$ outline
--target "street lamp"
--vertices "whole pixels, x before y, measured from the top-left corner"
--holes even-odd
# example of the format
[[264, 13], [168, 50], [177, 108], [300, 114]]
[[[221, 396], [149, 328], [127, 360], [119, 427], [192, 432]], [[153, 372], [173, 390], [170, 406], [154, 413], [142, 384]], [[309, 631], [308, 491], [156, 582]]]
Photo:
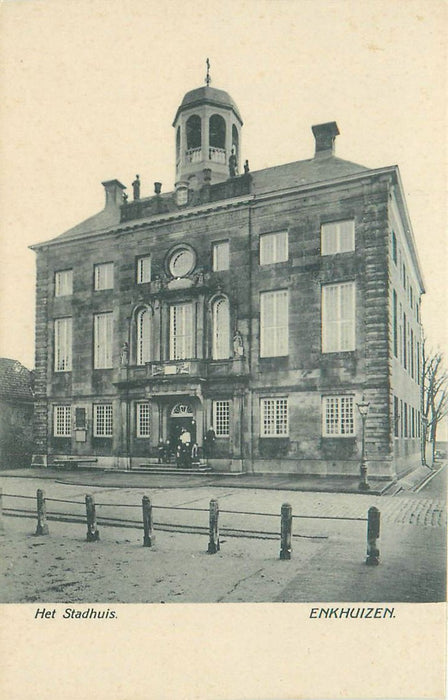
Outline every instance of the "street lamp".
[[361, 416], [362, 424], [362, 446], [361, 453], [360, 474], [359, 491], [365, 491], [370, 490], [370, 486], [367, 480], [367, 470], [365, 452], [365, 426], [370, 404], [370, 402], [366, 402], [363, 394], [362, 400], [357, 404], [359, 412]]

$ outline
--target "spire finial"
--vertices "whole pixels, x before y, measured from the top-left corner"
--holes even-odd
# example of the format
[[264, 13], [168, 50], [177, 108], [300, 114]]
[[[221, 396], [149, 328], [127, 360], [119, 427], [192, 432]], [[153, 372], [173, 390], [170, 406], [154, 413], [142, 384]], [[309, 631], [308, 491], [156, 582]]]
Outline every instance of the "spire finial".
[[206, 60], [206, 65], [207, 71], [206, 75], [205, 80], [206, 85], [209, 86], [211, 81], [210, 72], [210, 62], [208, 57]]

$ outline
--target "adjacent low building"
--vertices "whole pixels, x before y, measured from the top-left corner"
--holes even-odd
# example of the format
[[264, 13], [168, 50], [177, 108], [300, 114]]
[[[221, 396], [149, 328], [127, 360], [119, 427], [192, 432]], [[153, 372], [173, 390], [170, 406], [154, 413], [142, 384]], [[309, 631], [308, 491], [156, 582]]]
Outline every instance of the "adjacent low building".
[[10, 358], [0, 358], [0, 468], [5, 469], [21, 467], [26, 467], [30, 465], [33, 449], [33, 405], [34, 401], [33, 390], [33, 373], [18, 361]]
[[188, 428], [201, 453], [207, 431], [212, 427], [216, 436], [209, 464], [219, 471], [274, 472], [317, 474], [358, 474], [363, 427], [357, 407], [363, 398], [370, 404], [364, 431], [368, 473], [390, 479], [420, 463], [420, 392], [421, 339], [420, 300], [424, 287], [398, 167], [369, 168], [335, 157], [335, 141], [339, 131], [335, 122], [312, 126], [316, 149], [312, 158], [252, 172], [241, 157], [242, 117], [230, 95], [207, 85], [187, 93], [175, 115], [176, 182], [174, 191], [162, 194], [161, 183], [154, 183], [154, 195], [141, 197], [139, 177], [133, 182], [133, 201], [123, 195], [125, 188], [118, 180], [105, 181], [105, 210], [56, 238], [33, 246], [37, 256], [35, 463], [45, 465], [67, 455], [96, 459], [98, 465], [110, 468], [135, 468], [154, 459], [160, 439], [176, 444], [182, 427]]

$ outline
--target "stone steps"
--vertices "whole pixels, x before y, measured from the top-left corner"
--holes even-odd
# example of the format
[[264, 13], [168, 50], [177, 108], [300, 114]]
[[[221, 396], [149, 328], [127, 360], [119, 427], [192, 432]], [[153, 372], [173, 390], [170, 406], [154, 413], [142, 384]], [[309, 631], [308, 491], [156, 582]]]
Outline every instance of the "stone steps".
[[180, 468], [173, 464], [143, 463], [133, 467], [131, 471], [141, 473], [148, 473], [162, 475], [207, 475], [213, 472], [212, 468], [205, 463], [194, 463], [191, 468]]

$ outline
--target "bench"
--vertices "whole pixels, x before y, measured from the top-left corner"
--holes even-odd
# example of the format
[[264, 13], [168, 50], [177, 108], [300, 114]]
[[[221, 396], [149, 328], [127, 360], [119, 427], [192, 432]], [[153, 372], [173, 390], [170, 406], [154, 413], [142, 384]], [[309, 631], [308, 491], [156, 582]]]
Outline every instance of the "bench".
[[66, 457], [56, 458], [53, 462], [52, 466], [59, 468], [74, 467], [78, 467], [85, 464], [87, 465], [97, 463], [98, 459], [95, 457], [69, 456]]

